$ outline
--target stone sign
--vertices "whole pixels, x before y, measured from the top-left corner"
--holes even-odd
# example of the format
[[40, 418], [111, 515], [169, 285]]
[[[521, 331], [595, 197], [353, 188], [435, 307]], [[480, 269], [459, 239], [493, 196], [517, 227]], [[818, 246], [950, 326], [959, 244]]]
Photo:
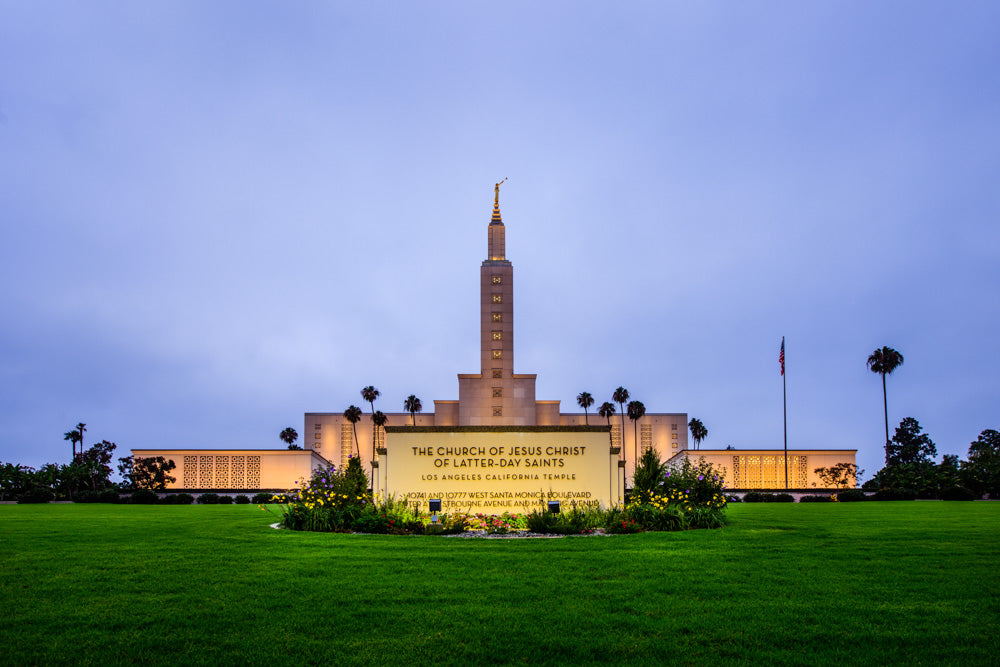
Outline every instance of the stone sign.
[[416, 502], [426, 509], [428, 500], [441, 499], [444, 513], [462, 512], [491, 514], [523, 513], [546, 506], [548, 501], [559, 501], [564, 512], [572, 506], [610, 506], [612, 499], [618, 500], [618, 456], [610, 452], [608, 427], [387, 427], [386, 448], [380, 451], [377, 471], [378, 487], [384, 494]]

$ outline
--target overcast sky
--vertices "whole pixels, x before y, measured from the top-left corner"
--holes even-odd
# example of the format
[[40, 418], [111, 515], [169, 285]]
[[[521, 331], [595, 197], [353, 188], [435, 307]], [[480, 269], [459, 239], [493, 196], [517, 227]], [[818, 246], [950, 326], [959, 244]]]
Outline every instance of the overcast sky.
[[342, 412], [369, 383], [382, 390], [377, 409], [401, 412], [403, 398], [457, 399], [457, 372], [477, 372], [479, 264], [485, 257], [494, 183], [502, 178], [501, 207], [515, 279], [515, 372], [538, 373], [537, 399], [559, 399], [567, 412], [584, 389], [602, 403], [621, 384], [651, 412], [687, 412], [709, 428], [704, 447], [782, 447], [782, 384], [777, 361], [782, 335], [787, 338], [788, 446], [855, 449], [868, 478], [882, 465], [884, 437], [882, 383], [864, 364], [871, 351], [888, 344], [906, 359], [888, 382], [889, 427], [915, 416], [943, 453], [962, 454], [984, 428], [1000, 428], [1000, 4], [993, 2], [789, 2], [386, 2], [1, 2], [0, 41], [0, 460], [37, 466], [70, 458], [63, 434], [80, 421], [88, 423], [87, 443], [108, 438], [120, 448], [272, 448], [286, 425], [301, 431], [305, 411]]

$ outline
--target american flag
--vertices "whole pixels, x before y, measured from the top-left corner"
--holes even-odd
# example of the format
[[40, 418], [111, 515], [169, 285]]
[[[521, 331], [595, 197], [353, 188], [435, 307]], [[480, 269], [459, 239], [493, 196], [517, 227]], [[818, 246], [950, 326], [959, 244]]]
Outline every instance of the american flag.
[[785, 341], [783, 336], [779, 355], [780, 373], [783, 377], [785, 373]]

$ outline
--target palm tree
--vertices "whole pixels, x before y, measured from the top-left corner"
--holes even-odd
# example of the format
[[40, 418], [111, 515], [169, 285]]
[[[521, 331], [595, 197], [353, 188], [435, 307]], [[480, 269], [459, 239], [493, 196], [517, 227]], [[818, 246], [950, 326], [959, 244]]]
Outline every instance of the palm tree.
[[[377, 436], [379, 429], [384, 427], [388, 419], [386, 415], [380, 411], [375, 411], [372, 416], [373, 426], [376, 436]], [[370, 492], [374, 494], [374, 479], [375, 475], [374, 470], [374, 462], [377, 457], [376, 451], [373, 447], [373, 457], [371, 475], [371, 485]]]
[[577, 404], [585, 410], [585, 424], [589, 426], [588, 408], [593, 405], [594, 401], [592, 396], [589, 392], [583, 391], [577, 397]]
[[358, 406], [351, 405], [344, 411], [343, 416], [352, 424], [354, 432], [355, 448], [355, 452], [359, 454], [359, 448], [356, 427], [357, 422], [359, 421], [362, 415], [362, 411]]
[[903, 364], [903, 356], [897, 351], [884, 345], [883, 347], [874, 351], [867, 360], [867, 366], [874, 373], [881, 374], [883, 383], [884, 412], [885, 416], [886, 451], [886, 464], [888, 465], [889, 440], [887, 409], [886, 386], [886, 376], [890, 374], [897, 368]]
[[619, 411], [621, 416], [622, 426], [622, 454], [623, 460], [626, 460], [625, 452], [624, 433], [624, 424], [625, 414], [624, 403], [628, 400], [629, 396], [628, 390], [620, 386], [613, 392], [613, 400], [619, 404]]
[[637, 423], [645, 414], [646, 410], [644, 404], [639, 401], [632, 401], [628, 404], [627, 411], [628, 417], [633, 421], [634, 427], [634, 461], [638, 463], [637, 445], [638, 447]]
[[[380, 396], [380, 392], [373, 386], [368, 385], [361, 390], [361, 394], [364, 400], [370, 402], [372, 414], [374, 421], [374, 401]], [[376, 429], [373, 426], [373, 455], [374, 457], [375, 439]]]
[[613, 403], [605, 402], [599, 407], [598, 412], [599, 416], [607, 419], [609, 428], [609, 441], [610, 439], [610, 434], [611, 418], [615, 413], [615, 408]]
[[80, 452], [83, 453], [83, 434], [86, 430], [86, 423], [78, 423], [74, 429], [64, 434], [64, 440], [70, 440], [72, 445], [73, 449], [71, 463], [76, 457], [76, 444], [80, 443]]
[[372, 417], [373, 424], [377, 435], [379, 431], [378, 430], [386, 425], [388, 418], [385, 414], [380, 411], [376, 411]]
[[298, 433], [293, 427], [287, 427], [279, 433], [279, 438], [287, 444], [289, 449], [297, 449], [295, 442], [298, 438]]
[[696, 418], [692, 418], [688, 424], [692, 438], [695, 444], [695, 449], [700, 448], [700, 443], [707, 435], [707, 429], [701, 421]]
[[411, 393], [404, 401], [404, 410], [411, 414], [412, 425], [415, 426], [415, 413], [422, 412], [422, 404], [420, 399]]

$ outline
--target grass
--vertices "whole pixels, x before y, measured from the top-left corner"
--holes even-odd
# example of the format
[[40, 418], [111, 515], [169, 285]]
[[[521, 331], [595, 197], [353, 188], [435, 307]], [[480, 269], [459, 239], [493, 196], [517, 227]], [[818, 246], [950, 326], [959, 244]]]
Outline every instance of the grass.
[[723, 530], [541, 540], [465, 540], [454, 538], [339, 535], [277, 531], [267, 527], [276, 517], [253, 506], [0, 505], [0, 664], [397, 664], [559, 664], [618, 663], [831, 665], [836, 664], [996, 664], [1000, 649], [1000, 503], [874, 503], [730, 506], [730, 525]]

